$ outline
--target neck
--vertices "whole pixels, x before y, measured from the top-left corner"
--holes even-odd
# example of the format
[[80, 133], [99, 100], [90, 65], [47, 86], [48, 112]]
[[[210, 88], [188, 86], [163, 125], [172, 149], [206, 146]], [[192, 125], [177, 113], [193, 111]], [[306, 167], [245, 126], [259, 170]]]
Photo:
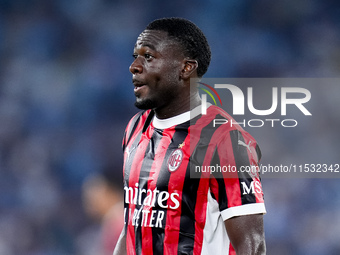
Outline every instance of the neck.
[[159, 108], [155, 109], [155, 113], [158, 119], [165, 119], [173, 117], [183, 113], [191, 110], [201, 104], [201, 100], [198, 93], [190, 93], [187, 97], [183, 97], [183, 99], [179, 98], [179, 100], [174, 101], [170, 106], [163, 108]]

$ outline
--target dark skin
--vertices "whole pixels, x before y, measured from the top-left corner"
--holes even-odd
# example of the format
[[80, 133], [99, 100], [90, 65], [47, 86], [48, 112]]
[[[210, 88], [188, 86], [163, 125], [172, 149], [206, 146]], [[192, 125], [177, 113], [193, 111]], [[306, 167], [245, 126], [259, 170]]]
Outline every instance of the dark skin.
[[167, 40], [167, 34], [162, 31], [155, 31], [145, 30], [138, 38], [134, 50], [134, 60], [129, 69], [133, 76], [133, 82], [135, 86], [136, 106], [142, 109], [146, 109], [153, 108], [157, 117], [161, 119], [169, 118], [180, 114], [190, 110], [190, 105], [194, 107], [200, 104], [200, 99], [197, 93], [190, 93], [190, 77], [197, 77], [196, 69], [198, 65], [196, 60], [190, 59], [184, 56], [178, 44], [171, 40]]
[[[149, 107], [153, 109], [159, 119], [164, 119], [172, 117], [188, 111], [192, 108], [200, 105], [200, 98], [197, 91], [193, 91], [190, 87], [190, 78], [198, 78], [196, 70], [198, 66], [198, 62], [185, 56], [179, 44], [169, 39], [166, 32], [161, 31], [145, 30], [138, 38], [134, 50], [134, 60], [129, 69], [133, 76], [133, 82], [135, 86], [136, 106], [146, 110]], [[263, 223], [263, 215], [257, 214], [255, 215], [249, 215], [233, 217], [225, 221], [225, 226], [230, 240], [235, 250], [238, 255], [261, 255], [266, 253]], [[126, 255], [126, 236], [123, 230], [113, 255]]]
[[236, 252], [236, 254], [247, 255], [259, 255], [266, 254], [265, 238], [264, 234], [263, 221], [263, 214], [256, 214], [254, 215], [247, 215], [234, 217], [229, 219], [225, 221], [225, 225], [230, 241]]

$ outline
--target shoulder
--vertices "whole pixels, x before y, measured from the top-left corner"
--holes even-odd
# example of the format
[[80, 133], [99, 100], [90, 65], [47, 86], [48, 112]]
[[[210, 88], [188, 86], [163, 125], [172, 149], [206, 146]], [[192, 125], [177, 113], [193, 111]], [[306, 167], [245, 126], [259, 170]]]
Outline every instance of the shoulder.
[[145, 110], [141, 111], [137, 113], [130, 119], [129, 124], [144, 120], [146, 119], [149, 114], [150, 114], [151, 110]]
[[193, 122], [193, 128], [206, 129], [207, 129], [211, 132], [216, 132], [221, 134], [224, 133], [228, 133], [231, 131], [237, 130], [242, 133], [246, 132], [228, 113], [219, 107], [211, 105], [207, 110], [207, 112], [204, 116], [203, 114], [197, 117], [197, 119]]
[[128, 142], [133, 135], [133, 134], [137, 132], [138, 133], [142, 131], [147, 123], [150, 123], [153, 116], [153, 111], [151, 110], [144, 110], [146, 111], [141, 111], [136, 114], [131, 118], [126, 127], [123, 142], [123, 146], [128, 143]]
[[254, 137], [242, 128], [233, 118], [225, 111], [219, 107], [215, 106], [210, 106], [207, 110], [207, 114], [199, 117], [191, 129], [191, 133], [200, 137], [200, 139], [203, 143], [214, 144], [221, 148], [225, 148], [225, 146], [232, 147], [235, 151], [239, 151], [239, 147], [240, 148], [244, 147], [257, 154], [259, 159], [261, 158], [261, 154], [260, 149], [257, 142]]
[[151, 114], [152, 115], [153, 115], [151, 110], [143, 110], [145, 111], [141, 111], [134, 115], [130, 120], [126, 128], [126, 131], [130, 131], [136, 125], [140, 124], [144, 124]]

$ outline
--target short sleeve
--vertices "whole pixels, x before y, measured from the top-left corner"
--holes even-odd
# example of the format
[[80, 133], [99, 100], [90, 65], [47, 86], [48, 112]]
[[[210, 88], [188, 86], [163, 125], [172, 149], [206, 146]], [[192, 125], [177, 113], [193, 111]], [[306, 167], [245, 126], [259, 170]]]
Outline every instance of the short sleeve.
[[223, 220], [226, 220], [232, 217], [237, 216], [253, 214], [262, 214], [266, 213], [264, 202], [262, 186], [258, 169], [259, 160], [261, 156], [259, 147], [253, 137], [244, 131], [237, 130], [233, 130], [225, 134], [217, 145], [213, 155], [211, 165], [216, 166], [215, 172], [211, 173], [210, 186], [210, 191], [213, 197], [218, 203]]

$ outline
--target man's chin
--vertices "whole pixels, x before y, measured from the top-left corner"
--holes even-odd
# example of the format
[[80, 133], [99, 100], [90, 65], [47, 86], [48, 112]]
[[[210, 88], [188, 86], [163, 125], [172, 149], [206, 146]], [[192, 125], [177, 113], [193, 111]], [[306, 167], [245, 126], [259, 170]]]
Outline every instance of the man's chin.
[[153, 109], [156, 108], [156, 103], [153, 101], [149, 99], [147, 99], [141, 100], [137, 98], [135, 104], [136, 107], [143, 110]]

